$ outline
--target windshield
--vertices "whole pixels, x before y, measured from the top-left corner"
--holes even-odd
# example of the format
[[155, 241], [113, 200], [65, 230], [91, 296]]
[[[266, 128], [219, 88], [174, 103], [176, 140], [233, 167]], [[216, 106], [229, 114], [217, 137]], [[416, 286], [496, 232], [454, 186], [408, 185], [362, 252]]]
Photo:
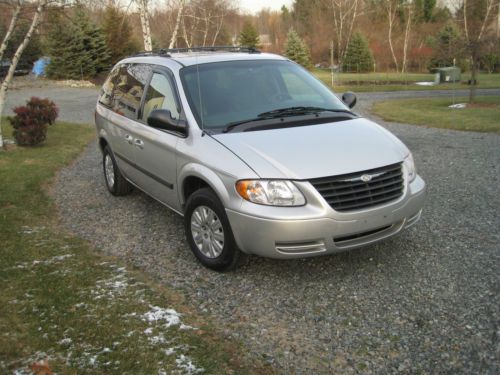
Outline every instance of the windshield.
[[251, 61], [232, 61], [197, 65], [186, 67], [181, 70], [181, 80], [192, 110], [200, 126], [206, 129], [222, 128], [230, 124], [256, 118], [261, 114], [279, 109], [297, 107], [316, 107], [337, 110], [349, 110], [346, 106], [324, 85], [303, 68], [289, 61], [269, 60], [253, 60]]

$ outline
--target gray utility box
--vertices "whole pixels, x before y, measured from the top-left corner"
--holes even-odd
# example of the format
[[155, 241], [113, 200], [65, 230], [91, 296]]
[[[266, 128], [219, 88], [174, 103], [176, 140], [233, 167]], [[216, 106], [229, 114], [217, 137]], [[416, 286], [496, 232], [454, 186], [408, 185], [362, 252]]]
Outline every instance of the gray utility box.
[[460, 82], [461, 78], [461, 72], [460, 68], [456, 67], [445, 67], [441, 68], [436, 69], [436, 75], [439, 75], [439, 83], [441, 83]]

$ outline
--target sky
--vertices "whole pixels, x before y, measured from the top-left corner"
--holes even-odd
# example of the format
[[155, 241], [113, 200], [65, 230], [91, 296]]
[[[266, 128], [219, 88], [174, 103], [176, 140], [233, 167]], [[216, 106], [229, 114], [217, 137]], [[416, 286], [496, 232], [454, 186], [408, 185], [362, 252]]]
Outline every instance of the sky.
[[264, 8], [269, 8], [272, 10], [277, 10], [281, 9], [282, 5], [290, 6], [293, 0], [238, 0], [242, 10], [247, 11], [251, 13], [255, 13]]

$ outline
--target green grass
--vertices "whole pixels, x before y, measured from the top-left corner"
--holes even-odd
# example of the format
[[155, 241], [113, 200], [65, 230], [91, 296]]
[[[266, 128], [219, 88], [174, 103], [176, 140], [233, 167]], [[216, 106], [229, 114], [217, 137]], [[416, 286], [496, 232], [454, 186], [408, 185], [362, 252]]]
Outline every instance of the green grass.
[[[447, 107], [452, 104], [452, 98], [414, 99], [402, 99], [380, 102], [376, 102], [372, 108], [372, 112], [381, 117], [385, 120], [403, 123], [458, 130], [485, 132], [500, 132], [500, 96], [493, 96], [489, 97], [478, 97], [476, 104], [463, 109], [454, 109]], [[462, 103], [467, 102], [467, 98], [455, 98], [455, 103]]]
[[[221, 337], [212, 324], [190, 310], [179, 294], [155, 284], [139, 271], [123, 268], [118, 259], [106, 258], [98, 254], [84, 241], [66, 233], [58, 226], [55, 207], [47, 192], [58, 170], [72, 161], [94, 136], [94, 129], [88, 126], [57, 123], [49, 128], [48, 138], [45, 144], [32, 148], [10, 147], [0, 153], [0, 373], [26, 372], [38, 361], [47, 360], [50, 370], [58, 373], [157, 374], [162, 371], [168, 374], [177, 371], [191, 359], [196, 366], [203, 368], [207, 374], [242, 373], [270, 373], [269, 369], [255, 362], [249, 363], [240, 344]], [[154, 322], [145, 320], [146, 313], [152, 311], [154, 306], [176, 309], [181, 315], [181, 322], [195, 328], [182, 330], [179, 324], [167, 327], [165, 319]], [[165, 351], [174, 347], [174, 353]]]
[[[334, 73], [334, 83], [333, 87], [336, 92], [352, 91], [357, 92], [399, 91], [438, 90], [468, 89], [470, 87], [465, 83], [442, 84], [434, 86], [419, 86], [414, 82], [429, 81], [434, 81], [434, 74], [418, 73], [407, 73], [403, 74], [399, 73]], [[479, 74], [478, 83], [478, 88], [500, 88], [500, 74]], [[313, 73], [330, 87], [331, 85], [331, 71], [323, 69], [314, 69]], [[470, 78], [470, 73], [463, 73], [460, 81], [465, 82]]]

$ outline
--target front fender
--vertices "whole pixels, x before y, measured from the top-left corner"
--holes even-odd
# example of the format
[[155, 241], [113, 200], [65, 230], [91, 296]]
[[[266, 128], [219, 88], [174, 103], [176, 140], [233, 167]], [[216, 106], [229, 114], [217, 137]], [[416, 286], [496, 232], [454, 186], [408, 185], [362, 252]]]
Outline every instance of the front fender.
[[209, 185], [219, 198], [225, 207], [232, 206], [231, 201], [231, 195], [229, 192], [228, 185], [230, 186], [233, 184], [229, 181], [236, 179], [232, 176], [227, 175], [222, 178], [211, 169], [203, 165], [197, 163], [191, 162], [182, 167], [178, 174], [177, 182], [179, 187], [178, 192], [181, 205], [185, 205], [186, 201], [183, 193], [185, 180], [189, 177], [197, 177], [204, 181]]

